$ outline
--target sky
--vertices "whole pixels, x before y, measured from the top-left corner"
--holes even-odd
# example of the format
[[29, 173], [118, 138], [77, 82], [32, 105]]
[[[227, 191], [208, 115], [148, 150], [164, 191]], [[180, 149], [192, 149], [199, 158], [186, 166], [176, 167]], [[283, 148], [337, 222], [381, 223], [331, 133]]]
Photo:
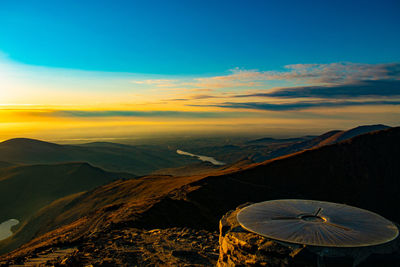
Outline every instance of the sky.
[[332, 129], [346, 129], [360, 125], [381, 123], [396, 127], [400, 124], [400, 1], [225, 1], [221, 0], [207, 1], [134, 1], [0, 0], [0, 140], [21, 136], [50, 140], [81, 140], [170, 134], [228, 134], [293, 135], [322, 133]]

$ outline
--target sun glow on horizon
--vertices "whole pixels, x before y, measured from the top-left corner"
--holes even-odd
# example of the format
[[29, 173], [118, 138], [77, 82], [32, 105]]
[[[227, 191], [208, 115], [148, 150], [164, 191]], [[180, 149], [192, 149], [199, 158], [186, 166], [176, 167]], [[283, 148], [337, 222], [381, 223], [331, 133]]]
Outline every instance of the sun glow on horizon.
[[[109, 73], [47, 68], [25, 65], [3, 58], [0, 62], [0, 127], [2, 140], [19, 136], [27, 137], [59, 139], [99, 138], [139, 136], [168, 133], [206, 132], [269, 133], [275, 128], [300, 129], [311, 132], [336, 128], [351, 127], [363, 124], [385, 123], [391, 125], [398, 125], [400, 116], [400, 94], [388, 88], [390, 96], [381, 95], [374, 98], [369, 97], [370, 87], [357, 84], [353, 85], [361, 88], [361, 95], [341, 96], [345, 92], [347, 84], [358, 79], [370, 79], [371, 83], [381, 79], [386, 79], [392, 65], [352, 64], [292, 65], [282, 72], [234, 69], [229, 71], [224, 75], [191, 77], [179, 76], [142, 75], [125, 73]], [[316, 86], [321, 86], [319, 90], [312, 89]], [[396, 76], [393, 83], [400, 79]]]

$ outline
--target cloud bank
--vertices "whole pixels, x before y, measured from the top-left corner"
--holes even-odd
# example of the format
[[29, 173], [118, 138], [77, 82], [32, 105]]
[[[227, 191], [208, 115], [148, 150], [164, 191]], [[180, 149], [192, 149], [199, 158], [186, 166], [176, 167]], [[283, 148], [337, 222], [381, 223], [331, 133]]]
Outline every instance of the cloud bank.
[[246, 94], [234, 96], [239, 98], [244, 97], [263, 97], [286, 98], [345, 98], [368, 97], [385, 97], [400, 96], [400, 80], [368, 80], [364, 81], [360, 81], [352, 83], [337, 85], [313, 86], [309, 86], [285, 88], [278, 89], [268, 93]]
[[296, 83], [340, 84], [349, 83], [360, 81], [400, 79], [400, 63], [371, 64], [351, 63], [331, 63], [329, 64], [296, 64], [284, 66], [284, 70], [278, 71], [245, 70], [238, 68], [230, 70], [231, 73], [227, 75], [203, 78], [197, 78], [193, 84], [201, 87], [210, 88], [245, 87], [248, 86], [261, 86], [268, 81], [290, 81]]
[[[250, 109], [274, 111], [284, 111], [326, 107], [360, 106], [377, 105], [400, 105], [400, 63], [374, 64], [343, 63], [333, 63], [329, 64], [303, 64], [289, 65], [282, 71], [263, 71], [234, 69], [230, 75], [199, 79], [203, 82], [202, 86], [213, 85], [219, 82], [219, 87], [228, 86], [236, 82], [240, 85], [263, 84], [269, 81], [285, 81], [293, 85], [274, 89], [258, 89], [256, 93], [241, 93], [229, 95], [231, 101], [224, 101], [210, 105], [196, 104], [192, 106], [210, 106], [235, 109]], [[234, 101], [245, 98], [260, 99], [253, 102]], [[295, 86], [304, 83], [308, 85]]]
[[305, 109], [314, 108], [323, 108], [353, 106], [381, 105], [400, 105], [400, 101], [371, 101], [367, 102], [347, 101], [314, 101], [316, 102], [298, 101], [300, 102], [275, 104], [263, 102], [227, 102], [219, 104], [213, 105], [219, 107], [235, 109], [250, 109], [272, 111], [289, 111]]

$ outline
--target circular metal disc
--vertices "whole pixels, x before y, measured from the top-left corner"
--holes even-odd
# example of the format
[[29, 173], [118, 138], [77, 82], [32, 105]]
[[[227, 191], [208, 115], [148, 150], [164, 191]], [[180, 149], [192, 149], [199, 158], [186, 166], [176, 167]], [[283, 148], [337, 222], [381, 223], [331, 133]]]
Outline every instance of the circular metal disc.
[[393, 240], [398, 236], [399, 232], [398, 227], [388, 220], [377, 214], [369, 211], [347, 205], [328, 202], [309, 200], [284, 199], [282, 200], [273, 200], [254, 204], [244, 208], [237, 214], [237, 219], [241, 226], [247, 230], [272, 239], [293, 243], [317, 246], [336, 247], [359, 247], [377, 245], [385, 243]]

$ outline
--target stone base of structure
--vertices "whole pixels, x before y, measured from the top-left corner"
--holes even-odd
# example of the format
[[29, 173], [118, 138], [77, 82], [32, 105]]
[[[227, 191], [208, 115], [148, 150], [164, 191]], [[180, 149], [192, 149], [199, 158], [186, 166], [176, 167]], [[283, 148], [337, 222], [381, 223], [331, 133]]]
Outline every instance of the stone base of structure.
[[232, 266], [327, 266], [400, 266], [400, 237], [384, 245], [356, 248], [340, 248], [320, 247], [292, 244], [273, 240], [248, 231], [242, 228], [238, 222], [236, 216], [240, 209], [250, 204], [250, 203], [239, 206], [236, 210], [228, 212], [220, 221], [220, 234], [219, 239], [220, 253], [217, 265], [219, 267]]

